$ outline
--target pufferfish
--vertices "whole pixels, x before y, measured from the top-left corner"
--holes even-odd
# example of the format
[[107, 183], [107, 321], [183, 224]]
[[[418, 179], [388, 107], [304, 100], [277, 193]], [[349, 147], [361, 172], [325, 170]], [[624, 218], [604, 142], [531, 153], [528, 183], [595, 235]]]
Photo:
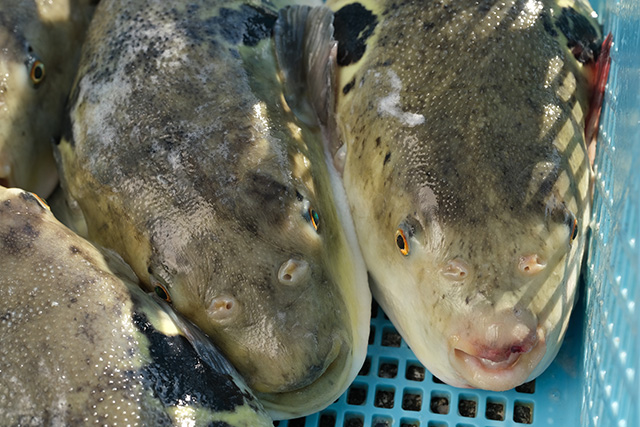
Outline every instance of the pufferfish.
[[[602, 36], [593, 11], [586, 3], [567, 0], [495, 0], [377, 1], [329, 0], [326, 9], [295, 8], [281, 12], [278, 56], [283, 75], [290, 80], [287, 99], [302, 118], [312, 110], [325, 125], [329, 154], [343, 175], [343, 181], [363, 255], [372, 279], [372, 293], [421, 362], [436, 376], [450, 385], [500, 391], [513, 388], [540, 375], [555, 357], [563, 339], [574, 303], [590, 215], [590, 169], [586, 142], [593, 134], [600, 100], [593, 88], [606, 78], [607, 54], [601, 54]], [[296, 43], [302, 47], [302, 60], [290, 60], [286, 53]], [[294, 43], [284, 34], [298, 34]]]
[[244, 427], [273, 426], [272, 421], [240, 376], [205, 335], [190, 323], [174, 313], [167, 303], [143, 291], [131, 269], [114, 253], [100, 250], [61, 224], [38, 196], [20, 189], [0, 187], [0, 340], [0, 425], [203, 425]]
[[320, 127], [299, 121], [284, 103], [273, 50], [272, 31], [276, 23], [278, 6], [272, 2], [205, 0], [170, 2], [162, 0], [117, 0], [100, 2], [90, 26], [70, 98], [68, 127], [55, 153], [67, 202], [58, 205], [74, 207], [72, 218], [82, 215], [89, 240], [120, 253], [149, 291], [154, 291], [206, 333], [244, 377], [274, 418], [298, 417], [321, 410], [339, 397], [356, 376], [366, 356], [371, 298], [365, 270], [344, 197], [332, 184], [340, 179], [331, 173], [324, 156]]
[[52, 152], [52, 142], [59, 139], [61, 135], [63, 112], [79, 60], [81, 47], [97, 0], [0, 0], [0, 185], [23, 188], [37, 193], [42, 197], [48, 197], [57, 183], [57, 174]]

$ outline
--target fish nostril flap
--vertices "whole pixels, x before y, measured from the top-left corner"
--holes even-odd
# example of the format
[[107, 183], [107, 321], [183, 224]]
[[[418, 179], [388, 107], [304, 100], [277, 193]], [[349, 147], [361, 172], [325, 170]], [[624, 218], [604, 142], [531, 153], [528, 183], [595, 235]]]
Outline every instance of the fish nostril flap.
[[301, 282], [304, 277], [306, 277], [309, 267], [306, 261], [294, 259], [293, 258], [284, 262], [281, 266], [278, 272], [278, 278], [281, 284], [288, 285], [294, 285]]
[[546, 266], [546, 261], [536, 254], [531, 254], [529, 255], [525, 255], [520, 257], [518, 265], [519, 270], [523, 273], [528, 275], [532, 275], [537, 273], [543, 270]]
[[208, 310], [209, 318], [220, 321], [221, 320], [226, 320], [232, 317], [236, 313], [238, 309], [238, 305], [236, 299], [230, 296], [221, 296], [214, 299], [209, 306]]
[[470, 268], [465, 262], [458, 258], [456, 258], [449, 261], [441, 270], [441, 274], [446, 278], [452, 281], [462, 281], [467, 278], [470, 273]]

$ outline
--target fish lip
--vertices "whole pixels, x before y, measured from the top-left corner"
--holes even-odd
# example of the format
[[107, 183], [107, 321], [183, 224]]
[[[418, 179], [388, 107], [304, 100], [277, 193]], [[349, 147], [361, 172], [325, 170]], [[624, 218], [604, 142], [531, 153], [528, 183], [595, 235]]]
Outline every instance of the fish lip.
[[459, 348], [453, 348], [450, 354], [450, 363], [462, 381], [457, 387], [484, 389], [494, 391], [505, 391], [518, 386], [526, 382], [537, 366], [543, 359], [547, 349], [545, 335], [543, 328], [539, 326], [536, 330], [537, 340], [527, 352], [513, 353], [502, 360], [497, 361], [471, 354]]

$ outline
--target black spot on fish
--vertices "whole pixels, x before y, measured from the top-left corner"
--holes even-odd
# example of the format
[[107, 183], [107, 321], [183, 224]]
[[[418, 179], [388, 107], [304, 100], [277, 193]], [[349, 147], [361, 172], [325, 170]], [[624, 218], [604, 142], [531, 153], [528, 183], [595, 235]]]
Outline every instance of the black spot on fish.
[[255, 46], [263, 39], [270, 37], [272, 30], [278, 16], [266, 10], [252, 6], [244, 5], [238, 10], [223, 8], [220, 9], [220, 13], [218, 17], [211, 18], [211, 23], [219, 27], [220, 34], [230, 43], [237, 44], [241, 42], [247, 46]]
[[388, 153], [386, 154], [383, 162], [383, 166], [387, 164], [389, 162], [391, 154], [390, 152], [386, 152]]
[[46, 210], [42, 205], [36, 198], [34, 195], [28, 192], [22, 192], [21, 194], [20, 192], [20, 197], [25, 201], [29, 203], [33, 203], [35, 204], [43, 210]]
[[378, 136], [375, 141], [376, 143], [376, 148], [380, 146], [381, 142], [381, 138], [382, 137]]
[[343, 94], [345, 95], [352, 89], [355, 84], [355, 76], [351, 81], [344, 86], [342, 90]]
[[376, 16], [359, 3], [353, 3], [344, 7], [335, 13], [334, 22], [334, 37], [338, 42], [338, 50], [337, 59], [338, 65], [345, 66], [359, 61], [365, 53], [367, 40], [373, 33], [378, 21]]
[[482, 16], [486, 15], [491, 9], [495, 2], [495, 0], [481, 0], [477, 2], [477, 10], [480, 14], [479, 17]]
[[567, 45], [572, 52], [574, 56], [579, 62], [587, 63], [597, 60], [602, 42], [598, 29], [594, 27], [586, 17], [577, 12], [572, 7], [565, 7], [556, 21], [557, 28], [564, 34], [568, 41]]
[[2, 247], [7, 254], [14, 255], [23, 255], [26, 250], [32, 247], [35, 240], [41, 233], [33, 227], [30, 223], [26, 223], [23, 227], [10, 227], [8, 231], [0, 236], [0, 242], [2, 243]]
[[80, 253], [80, 249], [75, 246], [73, 246], [73, 245], [69, 247], [70, 251], [72, 254], [76, 254]]
[[245, 404], [245, 398], [250, 396], [245, 392], [238, 388], [229, 374], [218, 371], [201, 358], [186, 338], [182, 336], [168, 336], [156, 330], [144, 314], [137, 311], [133, 315], [134, 324], [149, 339], [149, 352], [153, 362], [141, 369], [140, 374], [143, 384], [154, 393], [164, 406], [176, 406], [185, 402], [191, 402], [214, 411], [235, 411], [237, 407]]
[[558, 34], [555, 28], [547, 10], [545, 10], [539, 14], [539, 18], [541, 19], [543, 26], [544, 29], [549, 35], [553, 37], [557, 37], [559, 35]]

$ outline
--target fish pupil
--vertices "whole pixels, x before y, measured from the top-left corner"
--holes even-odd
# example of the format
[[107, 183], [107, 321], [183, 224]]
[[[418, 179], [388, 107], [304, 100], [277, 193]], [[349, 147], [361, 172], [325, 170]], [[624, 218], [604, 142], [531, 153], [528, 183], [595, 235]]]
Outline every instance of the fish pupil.
[[156, 286], [155, 289], [155, 293], [162, 299], [166, 301], [170, 301], [170, 299], [164, 288], [160, 286]]
[[409, 246], [403, 229], [399, 228], [396, 232], [396, 243], [402, 255], [407, 256], [409, 253]]

